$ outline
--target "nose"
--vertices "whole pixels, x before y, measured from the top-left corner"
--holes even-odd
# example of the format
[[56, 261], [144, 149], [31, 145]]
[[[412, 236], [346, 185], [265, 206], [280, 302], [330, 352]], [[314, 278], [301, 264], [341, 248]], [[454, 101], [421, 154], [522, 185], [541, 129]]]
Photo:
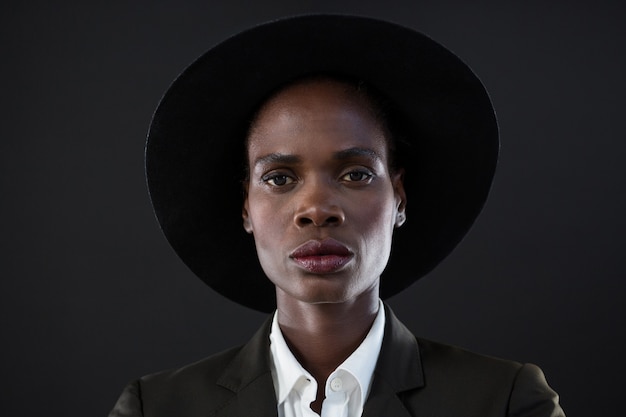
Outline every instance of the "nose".
[[338, 226], [342, 224], [345, 220], [345, 214], [338, 201], [337, 197], [334, 193], [331, 185], [317, 183], [302, 187], [300, 191], [294, 218], [295, 225], [299, 227], [315, 226], [319, 227]]

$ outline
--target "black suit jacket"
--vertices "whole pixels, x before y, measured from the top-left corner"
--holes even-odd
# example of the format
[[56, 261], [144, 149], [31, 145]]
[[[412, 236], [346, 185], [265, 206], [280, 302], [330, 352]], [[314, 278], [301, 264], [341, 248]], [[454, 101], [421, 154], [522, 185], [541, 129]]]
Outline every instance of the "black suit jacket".
[[[537, 366], [498, 359], [475, 354], [453, 347], [417, 338], [386, 308], [386, 323], [383, 343], [373, 379], [370, 393], [364, 408], [363, 417], [437, 417], [489, 417], [494, 416], [555, 417], [564, 415], [558, 403], [558, 396], [547, 384], [542, 372]], [[277, 417], [277, 406], [270, 367], [269, 335], [271, 323], [270, 318], [246, 345], [223, 352], [182, 368], [146, 376], [129, 384], [108, 417], [266, 417]]]

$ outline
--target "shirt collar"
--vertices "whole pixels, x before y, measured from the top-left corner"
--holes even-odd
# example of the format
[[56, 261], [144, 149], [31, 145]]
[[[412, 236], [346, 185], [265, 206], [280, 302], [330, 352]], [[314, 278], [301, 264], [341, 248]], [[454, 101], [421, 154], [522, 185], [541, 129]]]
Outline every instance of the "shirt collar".
[[284, 402], [290, 392], [302, 378], [313, 380], [309, 372], [304, 369], [294, 356], [288, 347], [278, 324], [277, 315], [277, 311], [273, 318], [270, 334], [270, 348], [271, 354], [272, 372], [278, 404]]
[[[382, 345], [385, 323], [385, 314], [383, 304], [379, 299], [379, 307], [377, 315], [366, 337], [356, 350], [341, 364], [336, 369], [348, 372], [354, 376], [360, 389], [361, 408], [363, 406], [368, 395], [376, 364]], [[270, 344], [272, 372], [278, 404], [282, 404], [293, 389], [297, 389], [307, 380], [314, 380], [310, 373], [302, 367], [288, 347], [278, 324], [277, 313], [275, 313], [273, 318], [270, 335]]]

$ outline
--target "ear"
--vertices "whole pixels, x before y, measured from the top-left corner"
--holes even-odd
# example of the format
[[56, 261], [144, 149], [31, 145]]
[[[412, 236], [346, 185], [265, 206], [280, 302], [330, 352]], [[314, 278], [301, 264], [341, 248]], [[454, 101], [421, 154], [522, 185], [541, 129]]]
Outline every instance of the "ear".
[[404, 186], [404, 169], [399, 169], [391, 176], [392, 183], [396, 200], [396, 210], [397, 210], [395, 222], [395, 227], [398, 228], [404, 224], [406, 220], [406, 194]]
[[242, 208], [242, 212], [243, 226], [244, 230], [248, 233], [251, 234], [253, 233], [253, 229], [251, 223], [249, 213], [248, 192], [247, 188], [248, 186], [247, 182], [244, 187], [244, 200]]

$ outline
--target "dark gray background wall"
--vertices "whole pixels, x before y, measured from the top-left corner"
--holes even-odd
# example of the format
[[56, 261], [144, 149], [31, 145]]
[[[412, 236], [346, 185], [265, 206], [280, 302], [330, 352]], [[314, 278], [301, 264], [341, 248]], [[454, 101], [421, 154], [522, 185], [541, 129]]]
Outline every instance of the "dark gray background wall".
[[624, 385], [624, 295], [625, 178], [626, 49], [625, 8], [620, 1], [535, 2], [391, 1], [213, 2], [209, 1], [57, 2], [4, 2], [0, 8], [1, 75], [0, 172], [0, 416], [103, 416], [109, 411], [126, 382], [140, 375], [184, 364], [246, 340], [265, 317], [221, 299], [193, 276], [168, 247], [153, 218], [143, 179], [143, 142], [151, 114], [164, 90], [181, 69], [216, 42], [251, 25], [282, 16], [312, 12], [344, 12], [382, 18], [416, 28], [452, 49], [474, 68], [489, 89], [498, 112], [502, 139], [501, 161], [489, 203], [470, 234], [438, 269], [390, 302], [398, 315], [418, 334], [485, 353], [541, 365], [569, 415], [620, 415]]

